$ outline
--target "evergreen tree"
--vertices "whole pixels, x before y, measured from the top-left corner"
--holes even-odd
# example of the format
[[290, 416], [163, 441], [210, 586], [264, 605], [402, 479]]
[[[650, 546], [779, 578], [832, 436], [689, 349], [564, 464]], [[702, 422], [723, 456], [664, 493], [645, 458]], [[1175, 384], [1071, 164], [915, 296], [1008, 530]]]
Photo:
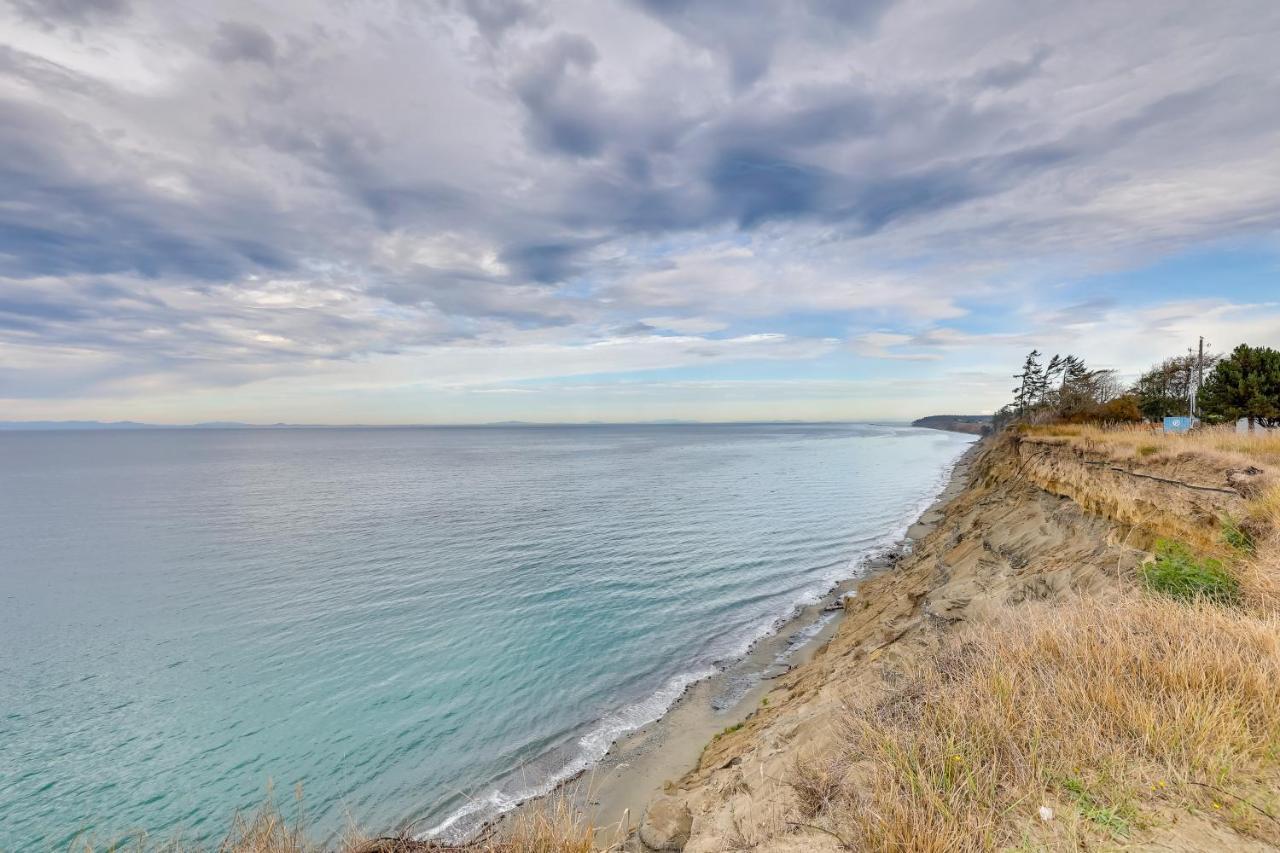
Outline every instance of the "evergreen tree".
[[1060, 387], [1057, 394], [1055, 407], [1059, 416], [1071, 419], [1085, 415], [1095, 404], [1095, 378], [1082, 359], [1070, 354], [1063, 359], [1062, 378]]
[[[1199, 354], [1193, 351], [1184, 355], [1171, 357], [1152, 367], [1140, 376], [1130, 391], [1136, 396], [1142, 415], [1150, 420], [1158, 420], [1166, 416], [1185, 415], [1188, 409], [1191, 388], [1196, 380], [1200, 365]], [[1222, 356], [1210, 353], [1204, 353], [1204, 367], [1211, 371]]]
[[1215, 365], [1199, 395], [1199, 406], [1205, 420], [1212, 422], [1232, 422], [1247, 417], [1251, 430], [1256, 422], [1266, 426], [1280, 425], [1280, 352], [1266, 347], [1253, 347], [1242, 344]]
[[1087, 378], [1089, 372], [1083, 360], [1069, 354], [1065, 358], [1063, 362], [1063, 376], [1061, 389], [1063, 393], [1078, 391]]
[[1025, 415], [1039, 400], [1043, 393], [1044, 373], [1039, 361], [1040, 352], [1033, 349], [1026, 358], [1021, 372], [1012, 377], [1019, 380], [1019, 386], [1013, 389], [1014, 397], [1014, 406], [1020, 416]]
[[1044, 387], [1045, 391], [1042, 395], [1042, 402], [1052, 402], [1047, 399], [1051, 391], [1055, 393], [1059, 390], [1055, 385], [1062, 374], [1064, 370], [1064, 361], [1056, 352], [1051, 358], [1044, 370]]

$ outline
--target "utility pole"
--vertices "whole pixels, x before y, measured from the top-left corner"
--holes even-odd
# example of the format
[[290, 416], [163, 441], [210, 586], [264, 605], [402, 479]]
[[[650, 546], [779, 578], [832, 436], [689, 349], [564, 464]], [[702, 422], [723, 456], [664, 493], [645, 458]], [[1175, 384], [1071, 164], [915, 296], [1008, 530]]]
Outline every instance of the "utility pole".
[[1203, 361], [1204, 341], [1203, 336], [1199, 336], [1199, 341], [1195, 380], [1191, 385], [1189, 397], [1190, 409], [1189, 413], [1193, 423], [1197, 415], [1197, 401], [1198, 391], [1203, 382]]
[[1203, 386], [1203, 379], [1204, 340], [1203, 336], [1200, 336], [1199, 341], [1199, 349], [1197, 369], [1197, 389]]

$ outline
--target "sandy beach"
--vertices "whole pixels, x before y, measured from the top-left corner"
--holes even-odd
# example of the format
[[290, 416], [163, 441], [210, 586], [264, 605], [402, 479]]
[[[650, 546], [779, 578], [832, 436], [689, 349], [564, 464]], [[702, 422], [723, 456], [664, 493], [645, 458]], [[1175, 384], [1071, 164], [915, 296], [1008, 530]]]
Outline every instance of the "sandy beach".
[[[908, 529], [905, 537], [888, 550], [863, 560], [854, 576], [835, 585], [821, 600], [800, 610], [776, 631], [758, 641], [743, 658], [726, 663], [718, 673], [691, 685], [663, 717], [619, 739], [595, 767], [564, 783], [548, 797], [566, 796], [607, 839], [639, 824], [650, 801], [695, 767], [704, 748], [722, 732], [739, 726], [765, 704], [777, 678], [809, 660], [832, 637], [846, 613], [841, 601], [856, 594], [860, 584], [894, 567], [918, 541], [932, 532], [943, 516], [943, 508], [965, 488], [969, 468], [980, 446], [976, 443], [957, 460], [940, 495]], [[541, 799], [524, 804], [520, 808], [536, 808]]]

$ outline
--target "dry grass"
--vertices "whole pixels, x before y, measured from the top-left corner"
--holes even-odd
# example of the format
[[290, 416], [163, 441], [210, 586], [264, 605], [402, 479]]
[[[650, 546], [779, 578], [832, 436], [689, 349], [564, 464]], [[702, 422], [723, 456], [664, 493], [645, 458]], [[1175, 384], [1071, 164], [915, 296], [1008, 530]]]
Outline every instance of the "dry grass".
[[[1108, 847], [1137, 842], [1190, 810], [1229, 839], [1232, 832], [1280, 845], [1280, 616], [1280, 485], [1274, 482], [1246, 503], [1249, 526], [1223, 514], [1200, 513], [1194, 496], [1182, 495], [1165, 507], [1157, 495], [1116, 492], [1116, 480], [1093, 476], [1083, 465], [1074, 480], [1068, 462], [1048, 471], [1085, 507], [1133, 525], [1147, 521], [1156, 533], [1175, 523], [1188, 541], [1217, 554], [1239, 588], [1226, 605], [1201, 599], [1185, 602], [1131, 588], [1115, 598], [1011, 608], [998, 621], [962, 628], [898, 684], [889, 699], [873, 706], [851, 705], [842, 724], [843, 754], [812, 757], [791, 779], [799, 815], [836, 836], [847, 849], [934, 851]], [[1191, 436], [1168, 436], [1145, 429], [1109, 429], [1072, 425], [1027, 430], [1142, 465], [1165, 476], [1225, 474], [1225, 468], [1280, 467], [1280, 434], [1240, 435], [1210, 429]]]
[[[555, 798], [518, 813], [506, 830], [495, 837], [455, 846], [420, 840], [404, 835], [368, 839], [357, 836], [345, 844], [343, 853], [589, 853], [594, 850], [612, 848], [613, 844], [601, 838], [597, 832], [583, 820], [566, 798]], [[258, 853], [257, 850], [241, 850], [237, 848], [224, 853]]]
[[235, 816], [228, 834], [216, 848], [186, 842], [178, 835], [159, 840], [144, 834], [137, 834], [108, 843], [80, 837], [69, 848], [69, 853], [200, 853], [212, 849], [220, 853], [376, 853], [588, 853], [592, 851], [617, 849], [620, 839], [605, 837], [585, 822], [566, 798], [553, 798], [536, 807], [523, 810], [501, 831], [490, 837], [466, 844], [450, 845], [415, 838], [409, 833], [372, 837], [352, 828], [334, 845], [321, 844], [308, 837], [300, 794], [296, 799], [296, 818], [289, 818], [270, 793], [264, 804], [251, 814]]
[[[1220, 531], [1195, 526], [1189, 518], [1147, 513], [1151, 534], [1185, 541], [1197, 550], [1229, 561], [1230, 571], [1240, 584], [1245, 606], [1256, 612], [1280, 613], [1280, 430], [1258, 430], [1253, 433], [1238, 433], [1229, 427], [1204, 428], [1188, 434], [1165, 434], [1161, 429], [1145, 425], [1108, 427], [1087, 425], [1036, 425], [1023, 427], [1024, 434], [1063, 440], [1105, 454], [1116, 460], [1131, 459], [1140, 464], [1158, 463], [1165, 459], [1198, 459], [1222, 472], [1258, 466], [1268, 472], [1261, 480], [1263, 490], [1248, 499], [1243, 519], [1223, 519], [1228, 525], [1238, 524], [1256, 537], [1253, 554], [1244, 554], [1223, 541]], [[1116, 493], [1107, 496], [1113, 504], [1125, 504], [1125, 495]], [[1136, 510], [1129, 515], [1142, 515]]]
[[829, 809], [844, 795], [848, 762], [843, 755], [810, 755], [798, 756], [786, 781], [795, 794], [800, 815], [806, 819], [811, 819]]
[[1252, 433], [1236, 433], [1233, 427], [1218, 427], [1202, 428], [1186, 434], [1166, 434], [1161, 428], [1148, 425], [1107, 426], [1095, 425], [1051, 425], [1030, 425], [1023, 428], [1025, 434], [1069, 438], [1081, 443], [1088, 443], [1111, 450], [1118, 456], [1150, 456], [1158, 454], [1174, 456], [1184, 453], [1194, 453], [1218, 459], [1226, 466], [1246, 467], [1250, 464], [1280, 465], [1280, 430], [1257, 430]]
[[[859, 780], [833, 796], [822, 783], [815, 819], [856, 849], [940, 851], [987, 850], [1037, 839], [1057, 847], [1103, 839], [1115, 842], [1179, 809], [1194, 809], [1245, 834], [1280, 843], [1280, 710], [1280, 620], [1205, 604], [1189, 605], [1136, 593], [1115, 603], [1084, 601], [1052, 609], [1039, 607], [1014, 611], [1005, 622], [963, 631], [888, 701], [874, 708], [851, 708], [847, 717], [845, 766], [858, 768]], [[1040, 819], [1041, 805], [1055, 810], [1051, 822]], [[828, 772], [820, 767], [809, 776], [822, 781]]]

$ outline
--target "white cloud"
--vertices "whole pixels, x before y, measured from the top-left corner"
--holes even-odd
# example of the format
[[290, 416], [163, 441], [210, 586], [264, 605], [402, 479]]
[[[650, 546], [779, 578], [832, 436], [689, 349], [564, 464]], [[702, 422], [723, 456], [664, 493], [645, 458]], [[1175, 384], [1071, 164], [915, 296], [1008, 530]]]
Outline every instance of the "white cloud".
[[[5, 206], [0, 207], [0, 349], [7, 357], [1, 394], [34, 414], [56, 405], [159, 393], [231, 399], [302, 380], [311, 391], [449, 387], [768, 359], [793, 365], [849, 357], [864, 372], [891, 370], [935, 384], [902, 387], [936, 394], [938, 375], [956, 362], [982, 372], [1034, 340], [1131, 369], [1204, 331], [1216, 340], [1274, 341], [1276, 311], [1205, 283], [1194, 301], [1134, 310], [1121, 304], [1072, 306], [1074, 277], [1129, 268], [1221, 240], [1274, 243], [1280, 223], [1280, 86], [1274, 42], [1280, 7], [1267, 0], [1229, 0], [1209, 15], [1193, 1], [1029, 5], [1011, 0], [944, 6], [924, 0], [864, 4], [796, 3], [768, 16], [746, 8], [720, 18], [633, 3], [554, 0], [528, 14], [468, 16], [459, 2], [242, 3], [132, 3], [126, 13], [76, 21], [33, 3], [0, 10], [7, 48], [0, 57]], [[847, 346], [830, 342], [831, 329], [849, 330]]]

